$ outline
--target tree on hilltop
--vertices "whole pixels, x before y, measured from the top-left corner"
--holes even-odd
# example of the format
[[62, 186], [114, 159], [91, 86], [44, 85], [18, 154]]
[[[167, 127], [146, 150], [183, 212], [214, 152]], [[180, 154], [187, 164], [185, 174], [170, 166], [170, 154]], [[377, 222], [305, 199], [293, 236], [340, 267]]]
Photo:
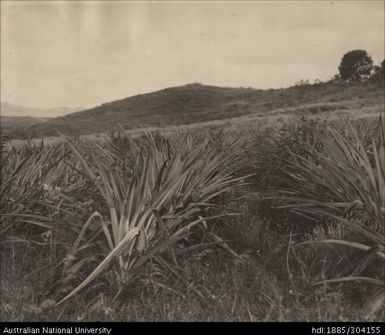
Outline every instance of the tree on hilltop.
[[353, 50], [346, 53], [342, 58], [341, 62], [339, 66], [339, 72], [340, 76], [343, 81], [361, 81], [370, 78], [373, 68], [373, 60], [369, 55], [366, 50]]

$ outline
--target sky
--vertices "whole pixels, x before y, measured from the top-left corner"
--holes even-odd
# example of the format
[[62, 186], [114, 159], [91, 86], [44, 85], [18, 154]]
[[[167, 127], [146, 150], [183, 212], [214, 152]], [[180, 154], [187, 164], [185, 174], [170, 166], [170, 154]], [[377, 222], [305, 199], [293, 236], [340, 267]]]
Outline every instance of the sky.
[[47, 108], [62, 106], [87, 108], [106, 102], [169, 87], [193, 83], [231, 87], [277, 88], [290, 86], [302, 79], [326, 80], [338, 72], [338, 66], [344, 53], [356, 49], [366, 49], [376, 64], [384, 60], [384, 1], [353, 1], [161, 1], [1, 1], [1, 101], [30, 107]]

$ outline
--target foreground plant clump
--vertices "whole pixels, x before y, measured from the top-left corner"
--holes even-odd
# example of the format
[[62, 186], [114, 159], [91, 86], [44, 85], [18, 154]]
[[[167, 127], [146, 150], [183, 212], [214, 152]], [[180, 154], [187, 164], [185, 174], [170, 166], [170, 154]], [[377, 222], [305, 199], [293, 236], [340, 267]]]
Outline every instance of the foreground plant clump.
[[[86, 150], [83, 152], [70, 143], [71, 147], [81, 162], [87, 177], [92, 181], [102, 197], [109, 212], [108, 218], [96, 212], [90, 218], [84, 226], [69, 255], [72, 262], [78, 249], [82, 247], [80, 242], [93, 217], [97, 217], [100, 221], [106, 244], [102, 252], [104, 256], [94, 271], [74, 290], [59, 303], [70, 297], [94, 279], [114, 261], [116, 278], [119, 286], [129, 283], [143, 264], [152, 258], [156, 259], [167, 248], [173, 256], [173, 245], [189, 236], [198, 224], [206, 224], [207, 213], [211, 206], [210, 201], [224, 192], [242, 183], [244, 177], [236, 177], [242, 166], [241, 156], [243, 151], [235, 142], [223, 152], [219, 152], [212, 148], [207, 141], [192, 147], [188, 137], [182, 139], [177, 145], [173, 146], [166, 140], [156, 141], [150, 135], [141, 149], [136, 149], [131, 152], [135, 157], [132, 166], [121, 165], [111, 166], [116, 163], [107, 149], [101, 149], [101, 155], [91, 152], [91, 164], [84, 158]], [[65, 272], [70, 271], [70, 262], [67, 262]]]
[[354, 241], [350, 241], [339, 239], [328, 239], [315, 242], [338, 246], [346, 246], [358, 251], [358, 255], [352, 264], [346, 269], [339, 271], [338, 278], [325, 280], [320, 283], [338, 283], [352, 281], [363, 282], [373, 286], [375, 290], [368, 303], [370, 313], [374, 313], [382, 307], [385, 300], [385, 164], [385, 119], [381, 116], [377, 124], [362, 123], [358, 125], [348, 121], [344, 123], [345, 128], [328, 127], [325, 132], [318, 134], [318, 139], [323, 148], [321, 152], [311, 145], [307, 145], [307, 155], [299, 156], [297, 161], [293, 162], [288, 170], [292, 183], [286, 199], [290, 204], [283, 206], [298, 214], [318, 220], [330, 220], [341, 223], [344, 228], [353, 233]]
[[235, 320], [239, 321], [352, 320], [383, 320], [384, 275], [385, 167], [384, 118], [373, 120], [326, 122], [304, 119], [259, 133], [252, 129], [214, 131], [205, 129], [161, 135], [153, 134], [133, 138], [121, 131], [114, 132], [107, 140], [101, 143], [64, 138], [62, 143], [52, 145], [30, 144], [9, 148], [2, 154], [1, 217], [1, 262], [9, 271], [1, 273], [1, 290], [5, 293], [0, 308], [3, 320], [102, 320]]

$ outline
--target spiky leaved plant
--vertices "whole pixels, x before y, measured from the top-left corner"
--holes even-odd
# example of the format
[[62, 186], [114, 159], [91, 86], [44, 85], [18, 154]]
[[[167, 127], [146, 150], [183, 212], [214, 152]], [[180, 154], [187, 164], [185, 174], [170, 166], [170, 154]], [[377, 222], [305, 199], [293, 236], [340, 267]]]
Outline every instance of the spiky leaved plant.
[[[287, 172], [292, 182], [290, 189], [285, 191], [284, 200], [288, 202], [284, 207], [288, 208], [293, 212], [317, 220], [321, 217], [342, 222], [346, 228], [354, 232], [362, 243], [340, 240], [327, 240], [321, 242], [336, 245], [345, 245], [361, 251], [360, 259], [355, 264], [350, 274], [346, 274], [342, 277], [328, 280], [327, 282], [362, 281], [375, 285], [378, 289], [371, 301], [371, 312], [377, 311], [384, 301], [385, 292], [384, 273], [385, 259], [384, 254], [385, 242], [385, 122], [383, 114], [378, 120], [375, 131], [370, 127], [361, 126], [346, 120], [343, 128], [329, 127], [325, 133], [317, 134], [323, 145], [322, 153], [308, 145], [306, 156], [296, 156]], [[381, 265], [377, 274], [373, 277], [361, 275], [371, 261], [379, 261]], [[369, 142], [367, 131], [372, 131]]]
[[11, 229], [15, 232], [24, 230], [25, 224], [31, 224], [34, 226], [39, 226], [45, 229], [53, 229], [54, 223], [44, 211], [48, 202], [45, 201], [47, 189], [53, 187], [63, 169], [63, 159], [67, 154], [62, 145], [54, 145], [48, 146], [42, 141], [39, 145], [28, 143], [16, 146], [9, 145], [6, 152], [2, 152], [1, 165], [0, 204], [1, 209], [0, 228], [0, 234], [3, 239], [7, 238]]
[[[96, 214], [100, 221], [106, 247], [103, 253], [103, 258], [92, 272], [72, 291], [61, 300], [59, 304], [74, 295], [97, 277], [112, 264], [119, 286], [125, 285], [132, 280], [144, 264], [154, 256], [173, 246], [176, 242], [188, 236], [195, 227], [207, 219], [206, 211], [215, 197], [224, 192], [241, 184], [245, 177], [236, 177], [237, 173], [243, 165], [241, 143], [235, 142], [222, 151], [216, 150], [208, 145], [206, 140], [192, 146], [190, 137], [186, 136], [173, 146], [165, 139], [155, 141], [153, 136], [148, 135], [140, 152], [136, 152], [135, 162], [128, 169], [120, 164], [114, 164], [113, 155], [105, 148], [100, 147], [88, 152], [89, 160], [85, 159], [86, 153], [69, 139], [68, 143], [83, 165], [85, 174], [93, 181], [104, 201], [104, 205], [108, 208], [108, 215]], [[91, 221], [89, 220], [74, 245], [65, 269], [70, 269], [82, 237]]]

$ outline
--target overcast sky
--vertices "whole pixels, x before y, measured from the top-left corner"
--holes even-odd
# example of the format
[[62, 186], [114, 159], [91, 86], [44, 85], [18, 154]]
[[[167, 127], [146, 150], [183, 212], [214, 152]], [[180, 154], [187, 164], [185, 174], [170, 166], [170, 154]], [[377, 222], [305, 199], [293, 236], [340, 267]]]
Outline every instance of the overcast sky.
[[89, 107], [105, 102], [172, 86], [195, 82], [212, 85], [236, 87], [274, 88], [290, 86], [301, 79], [328, 79], [336, 72], [343, 53], [355, 49], [366, 49], [376, 64], [384, 59], [384, 1], [287, 1], [283, 2], [197, 1], [152, 2], [54, 1], [50, 2], [28, 1], [17, 2], [1, 1], [1, 100], [30, 107], [82, 106]]

